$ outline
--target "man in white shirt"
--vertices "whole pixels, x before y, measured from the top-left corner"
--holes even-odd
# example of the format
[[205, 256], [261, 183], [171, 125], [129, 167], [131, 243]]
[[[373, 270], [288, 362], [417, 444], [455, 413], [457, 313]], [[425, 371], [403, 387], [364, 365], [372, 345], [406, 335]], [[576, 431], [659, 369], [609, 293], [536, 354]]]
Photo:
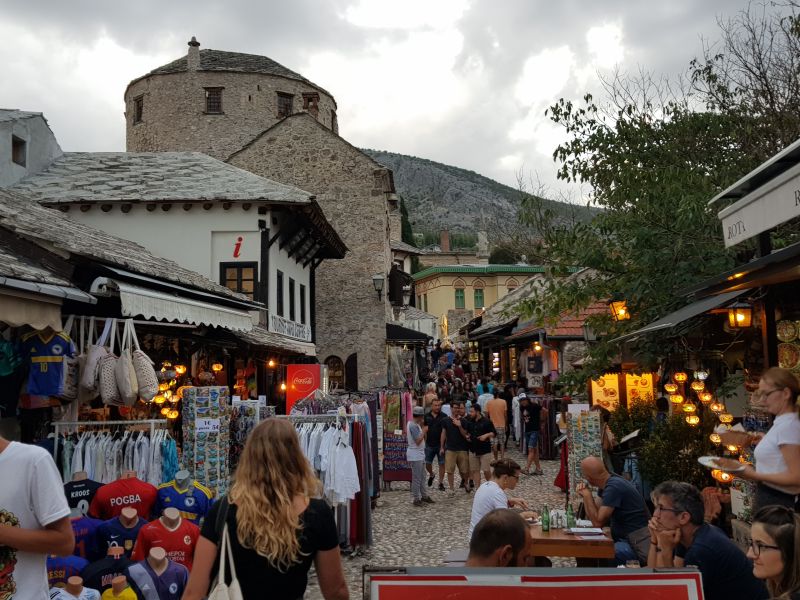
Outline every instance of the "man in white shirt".
[[48, 589], [46, 558], [48, 554], [67, 556], [73, 552], [75, 541], [69, 518], [70, 511], [65, 495], [59, 492], [63, 487], [63, 483], [51, 456], [43, 448], [9, 441], [0, 436], [0, 481], [7, 482], [0, 487], [0, 592], [0, 598], [12, 598], [16, 600], [40, 600], [47, 597]]
[[416, 405], [413, 409], [413, 420], [407, 424], [407, 447], [406, 458], [411, 467], [412, 474], [411, 491], [413, 506], [422, 506], [424, 502], [430, 503], [434, 502], [426, 492], [424, 485], [425, 463], [425, 443], [427, 428], [423, 423], [424, 415], [424, 408]]

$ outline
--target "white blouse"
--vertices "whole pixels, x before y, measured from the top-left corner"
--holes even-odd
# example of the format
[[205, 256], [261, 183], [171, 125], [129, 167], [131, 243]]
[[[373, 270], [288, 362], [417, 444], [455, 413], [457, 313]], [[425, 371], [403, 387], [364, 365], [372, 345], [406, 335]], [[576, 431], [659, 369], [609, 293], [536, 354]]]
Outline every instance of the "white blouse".
[[[800, 419], [794, 411], [776, 417], [771, 428], [757, 445], [754, 452], [756, 471], [760, 473], [771, 474], [786, 472], [788, 468], [781, 452], [781, 446], [788, 445], [795, 445], [800, 446]], [[782, 487], [764, 482], [769, 486], [787, 493], [792, 493]]]

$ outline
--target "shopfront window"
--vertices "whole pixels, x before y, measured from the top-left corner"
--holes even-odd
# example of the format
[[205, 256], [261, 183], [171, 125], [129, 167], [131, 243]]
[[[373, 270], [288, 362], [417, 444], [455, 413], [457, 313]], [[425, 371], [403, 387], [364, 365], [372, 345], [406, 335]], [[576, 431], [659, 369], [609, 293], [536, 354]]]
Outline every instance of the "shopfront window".
[[455, 291], [455, 309], [465, 309], [465, 290], [462, 288], [456, 288]]
[[220, 263], [220, 284], [234, 291], [245, 295], [254, 300], [258, 281], [257, 277], [258, 263], [254, 262], [244, 262], [240, 263]]

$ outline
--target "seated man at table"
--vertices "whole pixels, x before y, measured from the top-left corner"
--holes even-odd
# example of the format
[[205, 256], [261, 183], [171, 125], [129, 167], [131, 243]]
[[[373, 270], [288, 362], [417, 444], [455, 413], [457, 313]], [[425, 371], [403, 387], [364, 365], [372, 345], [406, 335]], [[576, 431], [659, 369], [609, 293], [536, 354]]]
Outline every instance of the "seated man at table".
[[717, 600], [739, 598], [750, 600], [759, 600], [770, 597], [763, 582], [755, 578], [751, 561], [723, 531], [712, 525], [704, 523], [704, 504], [700, 491], [691, 484], [672, 481], [666, 481], [657, 486], [653, 493], [655, 505], [654, 515], [649, 524], [651, 540], [647, 566], [667, 568], [689, 566], [696, 566], [701, 573], [705, 600]]
[[474, 529], [470, 542], [469, 553], [465, 566], [470, 567], [525, 567], [530, 556], [532, 543], [528, 524], [517, 511], [509, 509], [497, 509], [488, 513], [482, 518]]
[[612, 538], [615, 544], [615, 558], [618, 565], [624, 565], [630, 560], [646, 561], [649, 546], [648, 523], [650, 514], [644, 499], [635, 487], [627, 480], [615, 474], [610, 474], [605, 467], [603, 461], [596, 457], [590, 456], [581, 461], [581, 469], [584, 477], [591, 485], [598, 488], [598, 500], [594, 502], [591, 489], [583, 483], [579, 484], [576, 489], [583, 499], [587, 517], [596, 528], [610, 525]]

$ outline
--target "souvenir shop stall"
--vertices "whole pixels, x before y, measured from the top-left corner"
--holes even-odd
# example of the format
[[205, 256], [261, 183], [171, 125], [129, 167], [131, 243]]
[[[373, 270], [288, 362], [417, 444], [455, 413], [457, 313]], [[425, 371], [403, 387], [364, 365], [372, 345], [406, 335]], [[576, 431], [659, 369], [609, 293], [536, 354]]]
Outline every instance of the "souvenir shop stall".
[[382, 448], [381, 465], [382, 480], [385, 486], [389, 486], [393, 481], [411, 481], [411, 470], [406, 458], [407, 442], [406, 431], [407, 423], [413, 419], [413, 410], [414, 400], [413, 393], [407, 389], [383, 389], [378, 396], [381, 409]]
[[[561, 410], [561, 399], [548, 395], [538, 395], [528, 394], [531, 401], [536, 401], [542, 408], [541, 423], [539, 441], [540, 458], [544, 460], [552, 460], [558, 457], [559, 450], [554, 441], [561, 435], [557, 423], [559, 414]], [[520, 440], [520, 448], [523, 453], [527, 453], [527, 443], [522, 431], [523, 427], [521, 419], [519, 402], [517, 398], [512, 401], [511, 420], [515, 439]]]

